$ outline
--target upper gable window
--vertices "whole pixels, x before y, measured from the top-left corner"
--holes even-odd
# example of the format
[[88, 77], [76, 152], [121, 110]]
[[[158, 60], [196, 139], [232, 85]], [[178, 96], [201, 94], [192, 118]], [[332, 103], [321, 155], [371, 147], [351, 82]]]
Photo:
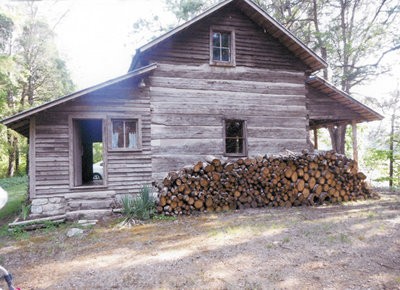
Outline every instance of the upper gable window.
[[234, 31], [215, 28], [212, 28], [210, 34], [210, 64], [217, 65], [226, 65], [231, 66], [235, 65], [235, 58]]

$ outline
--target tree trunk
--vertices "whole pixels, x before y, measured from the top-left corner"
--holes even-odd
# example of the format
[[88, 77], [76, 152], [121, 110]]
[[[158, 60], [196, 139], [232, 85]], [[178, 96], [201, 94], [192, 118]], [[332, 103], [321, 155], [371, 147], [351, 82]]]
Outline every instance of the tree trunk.
[[19, 140], [18, 136], [14, 136], [13, 139], [13, 143], [15, 155], [15, 173], [19, 174], [20, 158], [19, 144]]
[[329, 126], [328, 128], [331, 139], [332, 149], [339, 154], [345, 154], [345, 137], [346, 129], [347, 125], [340, 125], [336, 126]]
[[394, 140], [395, 120], [395, 112], [391, 117], [391, 129], [389, 141], [389, 186], [391, 191], [393, 187], [393, 174], [394, 168], [393, 170], [394, 160]]
[[7, 138], [8, 148], [8, 163], [7, 176], [10, 177], [14, 176], [15, 172], [15, 156], [14, 143], [14, 138], [10, 130], [7, 130]]

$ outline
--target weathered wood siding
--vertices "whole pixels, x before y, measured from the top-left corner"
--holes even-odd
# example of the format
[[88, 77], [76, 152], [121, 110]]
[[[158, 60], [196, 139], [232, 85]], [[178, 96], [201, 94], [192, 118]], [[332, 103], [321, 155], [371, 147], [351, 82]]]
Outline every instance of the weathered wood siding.
[[[136, 89], [137, 83], [132, 80], [127, 80], [118, 84], [110, 86], [55, 107], [37, 115], [35, 127], [35, 165], [34, 176], [36, 197], [41, 195], [66, 194], [81, 191], [94, 191], [89, 188], [83, 190], [79, 188], [71, 189], [70, 184], [70, 164], [71, 160], [70, 143], [71, 130], [69, 120], [70, 116], [80, 117], [97, 116], [93, 118], [102, 118], [105, 123], [108, 117], [134, 118], [141, 117], [142, 150], [137, 152], [119, 152], [107, 151], [105, 162], [108, 171], [106, 185], [102, 188], [96, 188], [95, 191], [108, 190], [114, 190], [119, 193], [137, 192], [141, 185], [151, 183], [151, 166], [150, 99], [147, 91], [142, 92]], [[109, 129], [103, 138], [105, 141], [103, 146], [107, 146], [109, 135]]]
[[[158, 62], [159, 66], [150, 79], [151, 93], [152, 119], [151, 132], [152, 136], [153, 178], [159, 180], [164, 177], [167, 172], [203, 159], [205, 155], [212, 154], [220, 157], [224, 155], [223, 124], [224, 119], [233, 118], [246, 120], [247, 127], [248, 155], [264, 154], [281, 152], [285, 149], [299, 151], [307, 146], [306, 136], [307, 114], [305, 105], [304, 64], [285, 48], [280, 42], [269, 35], [233, 6], [230, 5], [183, 32], [162, 43], [143, 57], [144, 63]], [[222, 67], [210, 65], [210, 26], [227, 26], [235, 30], [236, 67]]]

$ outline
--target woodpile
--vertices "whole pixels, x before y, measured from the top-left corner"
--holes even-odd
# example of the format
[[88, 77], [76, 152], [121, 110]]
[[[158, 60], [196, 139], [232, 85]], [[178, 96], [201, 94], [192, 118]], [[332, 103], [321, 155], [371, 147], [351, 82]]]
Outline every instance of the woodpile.
[[363, 173], [358, 171], [356, 162], [344, 156], [330, 151], [311, 154], [306, 152], [284, 156], [258, 156], [254, 158], [247, 158], [230, 161], [219, 159], [208, 155], [205, 162], [201, 161], [192, 166], [188, 166], [177, 172], [170, 172], [160, 186], [160, 197], [156, 211], [168, 215], [188, 215], [197, 211], [217, 212], [237, 209], [263, 207], [286, 207], [360, 200], [375, 197], [374, 193], [368, 188], [365, 181], [366, 177]]

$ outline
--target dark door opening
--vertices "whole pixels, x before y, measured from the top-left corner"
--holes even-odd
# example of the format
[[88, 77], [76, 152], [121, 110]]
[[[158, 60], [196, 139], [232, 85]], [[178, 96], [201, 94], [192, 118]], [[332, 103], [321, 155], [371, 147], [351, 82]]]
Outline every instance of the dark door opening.
[[104, 185], [103, 158], [103, 119], [73, 119], [74, 145], [74, 186]]

